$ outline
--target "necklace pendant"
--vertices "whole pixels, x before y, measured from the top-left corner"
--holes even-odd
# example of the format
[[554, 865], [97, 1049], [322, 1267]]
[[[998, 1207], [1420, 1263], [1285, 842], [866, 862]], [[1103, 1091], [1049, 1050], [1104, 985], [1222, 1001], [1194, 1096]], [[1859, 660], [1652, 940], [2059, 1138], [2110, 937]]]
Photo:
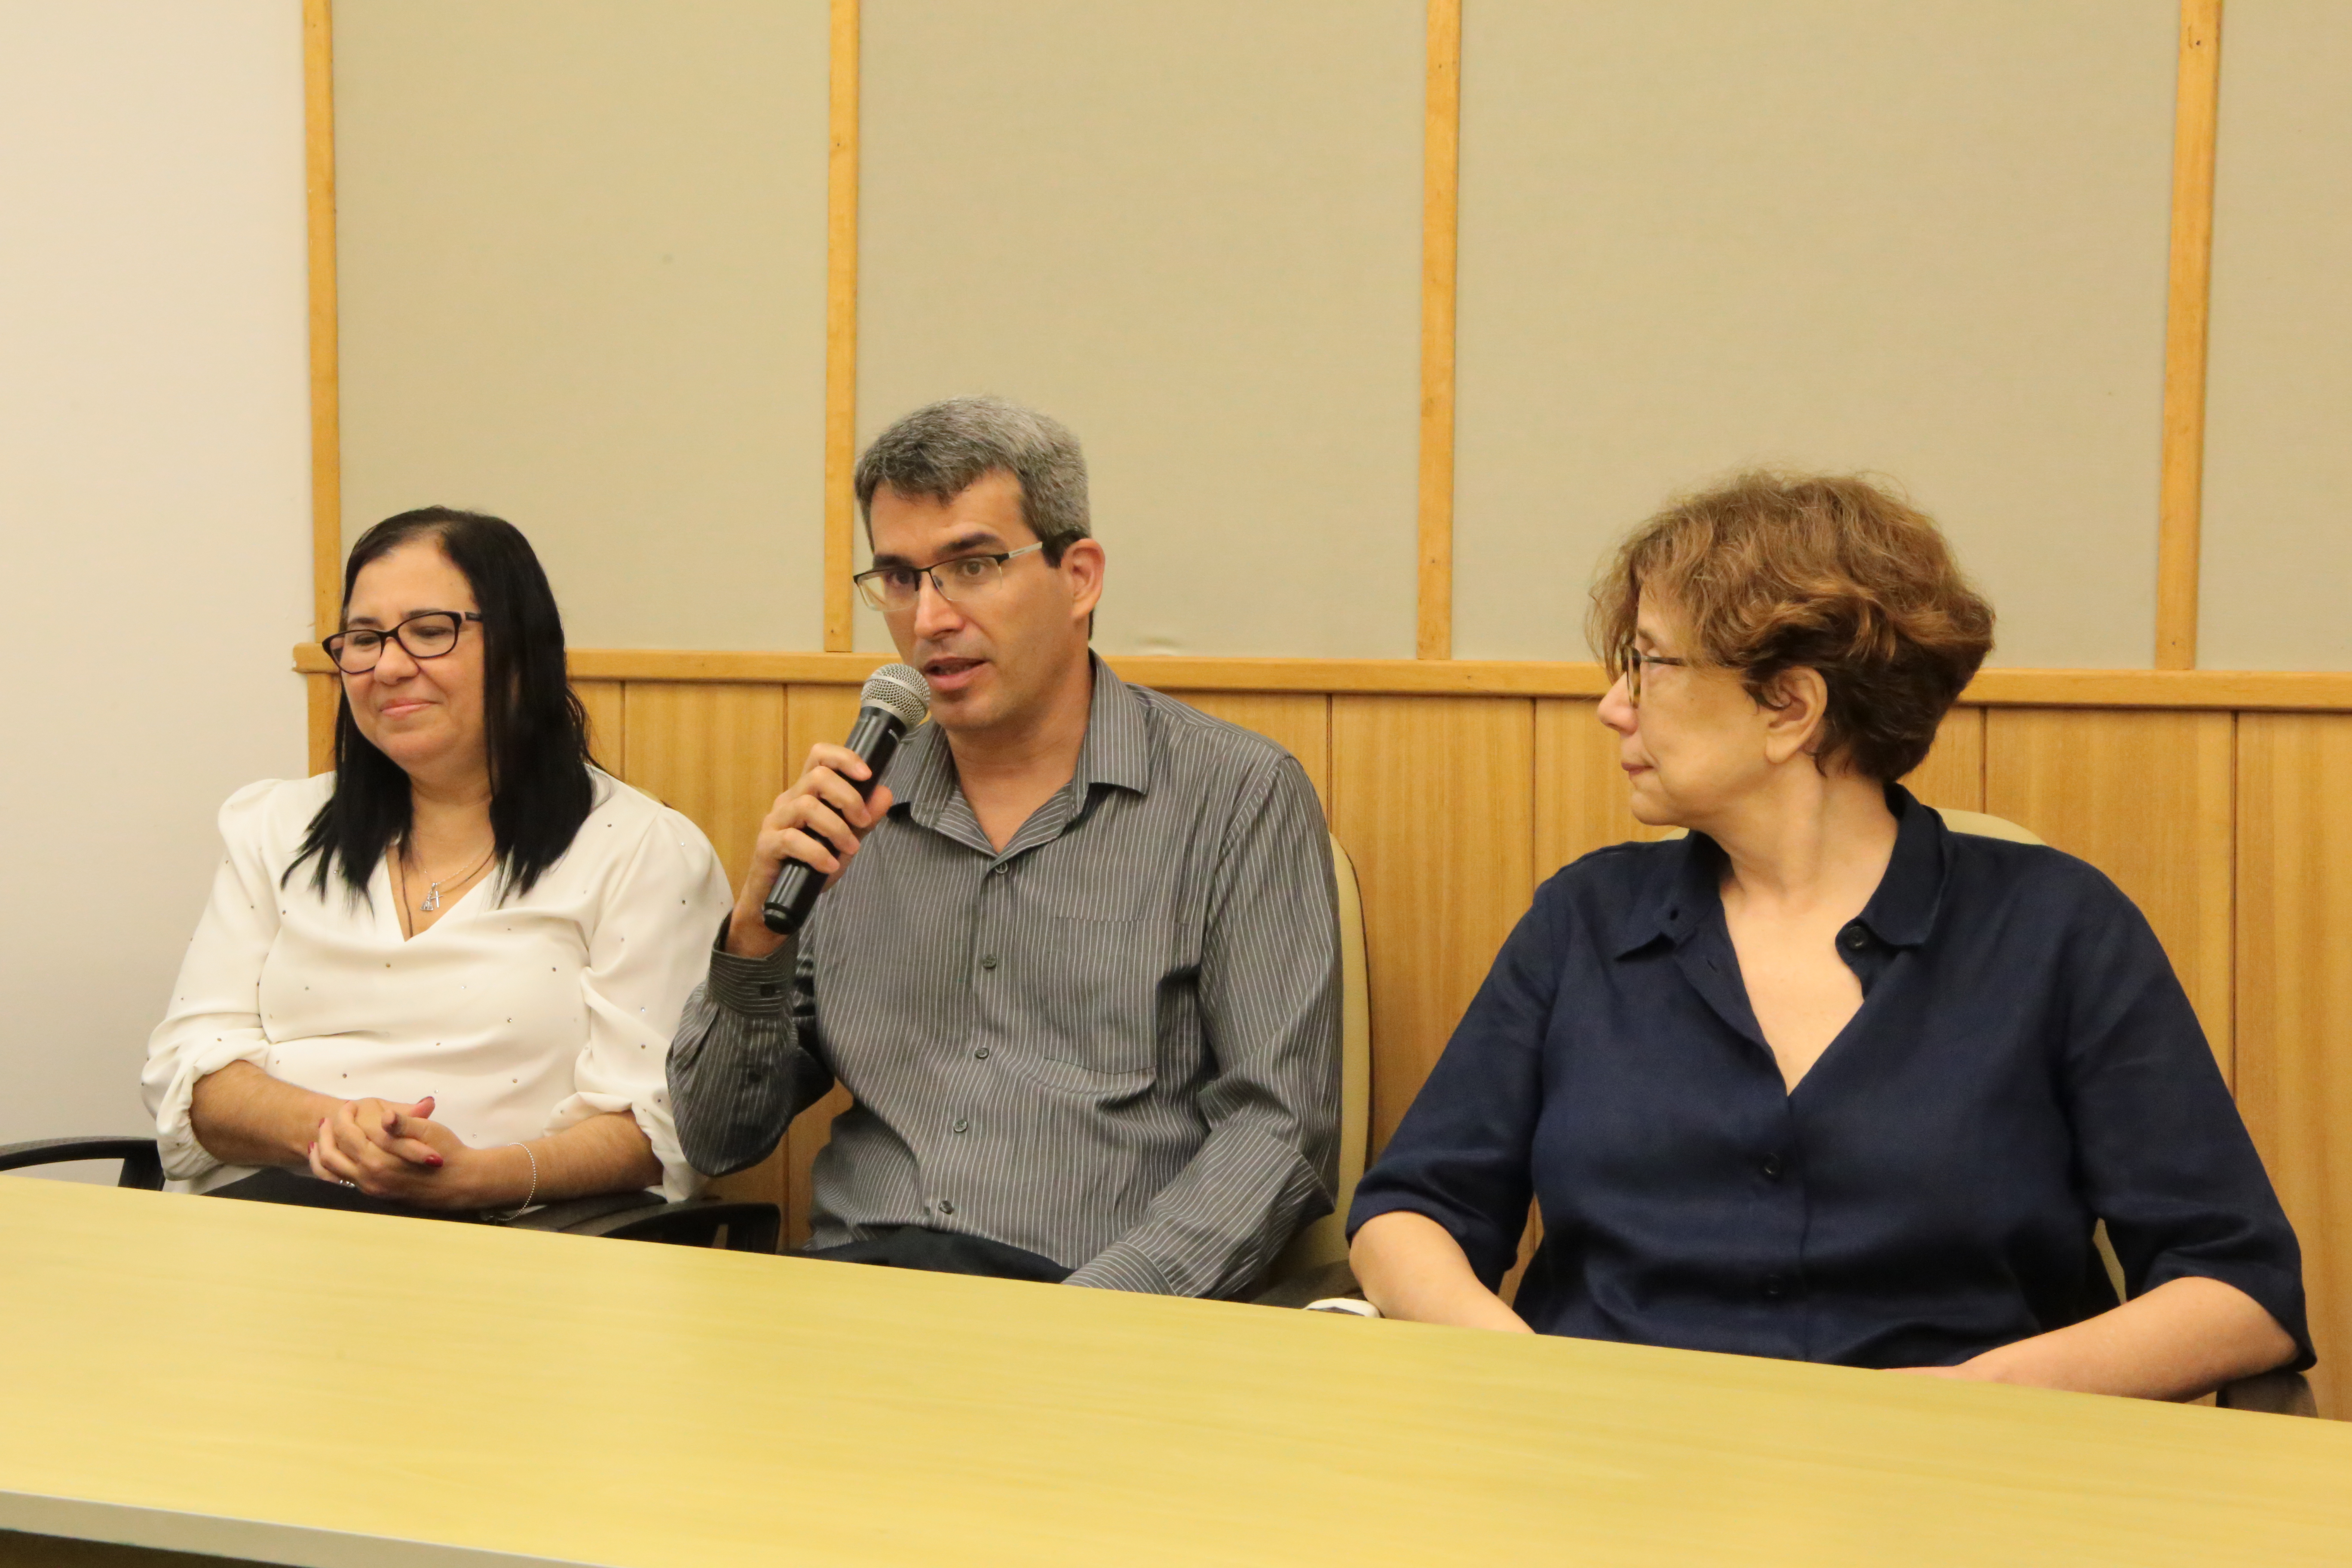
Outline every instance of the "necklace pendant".
[[419, 908], [421, 912], [436, 912], [439, 907], [439, 884], [436, 882], [430, 884], [427, 896]]

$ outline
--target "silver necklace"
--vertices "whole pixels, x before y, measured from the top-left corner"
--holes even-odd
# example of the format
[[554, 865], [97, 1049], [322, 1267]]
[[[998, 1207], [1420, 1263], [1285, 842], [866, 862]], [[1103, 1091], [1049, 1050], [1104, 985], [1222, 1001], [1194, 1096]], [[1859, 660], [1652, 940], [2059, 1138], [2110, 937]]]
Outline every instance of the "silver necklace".
[[468, 881], [487, 866], [497, 853], [495, 843], [490, 851], [478, 862], [461, 877], [446, 878], [430, 882], [426, 897], [417, 907], [418, 912], [436, 913], [441, 904], [440, 892], [444, 880], [453, 885]]

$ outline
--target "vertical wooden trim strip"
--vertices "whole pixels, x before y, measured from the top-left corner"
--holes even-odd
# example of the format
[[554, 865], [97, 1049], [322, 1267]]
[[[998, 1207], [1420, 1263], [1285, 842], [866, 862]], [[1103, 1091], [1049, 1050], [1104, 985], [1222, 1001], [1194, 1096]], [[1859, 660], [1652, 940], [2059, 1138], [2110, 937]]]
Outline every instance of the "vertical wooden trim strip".
[[339, 377], [331, 0], [303, 0], [311, 447], [311, 494], [315, 635], [323, 637], [334, 631], [341, 609], [341, 524], [340, 486]]
[[1416, 656], [1426, 660], [1452, 658], [1455, 322], [1462, 0], [1428, 0], [1418, 526]]
[[2179, 35], [2162, 426], [2156, 666], [2163, 670], [2196, 668], [2200, 580], [2200, 522], [2214, 177], [2222, 0], [2182, 0]]
[[831, 0], [824, 464], [824, 649], [849, 652], [854, 645], [853, 594], [855, 500], [852, 486], [856, 439], [860, 0]]

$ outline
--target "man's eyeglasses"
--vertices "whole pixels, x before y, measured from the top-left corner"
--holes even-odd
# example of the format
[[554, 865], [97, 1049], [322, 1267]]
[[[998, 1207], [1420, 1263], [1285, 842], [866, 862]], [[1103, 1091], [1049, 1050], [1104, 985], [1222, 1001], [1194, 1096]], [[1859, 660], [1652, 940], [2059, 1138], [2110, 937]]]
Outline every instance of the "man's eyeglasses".
[[922, 581], [927, 575], [941, 598], [950, 603], [968, 603], [984, 596], [1001, 584], [1005, 562], [1044, 549], [1042, 542], [1007, 552], [961, 556], [923, 567], [896, 565], [876, 568], [852, 578], [860, 594], [871, 608], [887, 615], [910, 612], [919, 603]]
[[1688, 659], [1649, 654], [1630, 646], [1621, 651], [1618, 661], [1623, 674], [1629, 701], [1637, 707], [1642, 699], [1643, 665], [1680, 668], [1687, 666]]
[[415, 615], [388, 629], [361, 628], [340, 633], [323, 639], [322, 646], [340, 670], [349, 674], [367, 673], [378, 665], [386, 639], [395, 639], [413, 659], [421, 660], [446, 656], [457, 647], [464, 622], [481, 622], [482, 616], [477, 612], [430, 611]]

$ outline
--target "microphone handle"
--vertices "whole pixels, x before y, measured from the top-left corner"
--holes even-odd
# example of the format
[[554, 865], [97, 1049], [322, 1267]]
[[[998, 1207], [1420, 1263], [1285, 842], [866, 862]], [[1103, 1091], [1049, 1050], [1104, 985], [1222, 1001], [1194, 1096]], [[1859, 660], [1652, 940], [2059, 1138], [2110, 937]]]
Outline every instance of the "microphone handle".
[[[798, 859], [786, 859], [761, 909], [764, 925], [773, 932], [792, 936], [804, 924], [824, 888], [826, 874]], [[845, 746], [867, 763], [871, 773], [865, 782], [851, 781], [862, 796], [869, 795], [895, 754], [904, 729], [899, 720], [878, 707], [862, 708]]]

